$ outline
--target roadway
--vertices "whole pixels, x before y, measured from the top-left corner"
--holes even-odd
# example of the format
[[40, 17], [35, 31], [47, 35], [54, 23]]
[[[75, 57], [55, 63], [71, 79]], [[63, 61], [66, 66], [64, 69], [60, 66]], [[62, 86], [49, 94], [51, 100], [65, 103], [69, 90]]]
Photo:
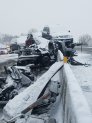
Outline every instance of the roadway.
[[81, 46], [78, 47], [75, 48], [75, 49], [83, 53], [92, 54], [92, 47], [84, 47], [83, 45], [81, 49]]
[[92, 111], [92, 47], [83, 47], [81, 52], [81, 50], [80, 46], [79, 48], [76, 48], [78, 52], [78, 56], [74, 58], [76, 59], [76, 60], [82, 63], [86, 63], [91, 64], [87, 67], [83, 66], [74, 66], [70, 65], [71, 68], [79, 84], [82, 89], [85, 96], [90, 107], [91, 113]]

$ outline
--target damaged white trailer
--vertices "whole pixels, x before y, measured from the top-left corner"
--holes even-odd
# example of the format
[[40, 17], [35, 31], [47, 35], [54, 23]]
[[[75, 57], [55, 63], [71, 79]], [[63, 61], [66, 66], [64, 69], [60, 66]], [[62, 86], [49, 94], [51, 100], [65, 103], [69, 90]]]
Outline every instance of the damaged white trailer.
[[[13, 122], [18, 123], [62, 123], [92, 123], [92, 114], [85, 98], [80, 87], [77, 82], [68, 64], [64, 64], [62, 58], [63, 60], [61, 52], [59, 50], [58, 55], [58, 61], [50, 67], [50, 69], [43, 75], [32, 85], [30, 86], [25, 90], [13, 99], [8, 102], [4, 109], [4, 116], [2, 121], [5, 122], [9, 123]], [[44, 111], [46, 112], [42, 113], [40, 113]]]

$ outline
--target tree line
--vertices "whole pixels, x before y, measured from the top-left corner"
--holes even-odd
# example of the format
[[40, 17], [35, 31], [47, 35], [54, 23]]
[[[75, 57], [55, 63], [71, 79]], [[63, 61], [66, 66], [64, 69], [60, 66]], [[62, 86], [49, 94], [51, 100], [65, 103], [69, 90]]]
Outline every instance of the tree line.
[[[80, 41], [78, 42], [86, 46], [92, 46], [92, 38], [89, 34], [85, 34], [78, 37], [80, 38], [78, 40]], [[7, 34], [0, 34], [0, 42], [4, 44], [9, 43], [10, 43], [12, 39], [20, 37], [16, 35], [14, 36]], [[22, 35], [22, 34], [21, 33], [21, 35]]]
[[88, 34], [83, 34], [85, 35], [81, 35], [79, 38], [79, 43], [80, 43], [86, 46], [92, 46], [92, 37]]
[[1, 34], [0, 38], [0, 42], [4, 44], [6, 43], [10, 43], [13, 38], [18, 38], [18, 36], [14, 36], [7, 34]]

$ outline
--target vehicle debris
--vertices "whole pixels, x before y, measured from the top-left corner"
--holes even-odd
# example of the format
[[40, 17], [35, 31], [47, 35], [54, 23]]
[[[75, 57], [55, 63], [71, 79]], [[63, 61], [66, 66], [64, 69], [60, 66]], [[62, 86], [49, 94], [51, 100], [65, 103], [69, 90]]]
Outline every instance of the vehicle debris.
[[[15, 103], [16, 103], [16, 99], [17, 97], [17, 101], [20, 106], [19, 102], [20, 103], [23, 103], [20, 105], [26, 105], [18, 108], [17, 107], [15, 108], [18, 109], [16, 113], [16, 110], [12, 110], [12, 107], [11, 107], [10, 111], [11, 113], [11, 109], [13, 112], [12, 113], [13, 117], [9, 116], [12, 118], [9, 120], [14, 120], [17, 118], [15, 117], [20, 117], [22, 113], [26, 114], [25, 113], [27, 114], [25, 116], [29, 113], [26, 112], [30, 112], [31, 110], [31, 115], [34, 116], [34, 115], [36, 116], [40, 115], [45, 114], [48, 112], [50, 112], [51, 106], [52, 108], [55, 101], [56, 103], [56, 99], [59, 95], [60, 83], [57, 81], [52, 81], [51, 78], [60, 70], [58, 69], [62, 69], [63, 65], [63, 64], [60, 62], [55, 63], [55, 65], [51, 65], [53, 66], [43, 75], [38, 79], [36, 83], [35, 83], [31, 86], [30, 86], [25, 90], [17, 96], [14, 98], [14, 103]], [[29, 99], [25, 100], [21, 98], [27, 97], [27, 95], [24, 95], [26, 94], [28, 93], [29, 95], [29, 91], [31, 92], [30, 95]], [[10, 105], [9, 104], [10, 103], [13, 102], [13, 100], [10, 101], [12, 102], [9, 102], [8, 105], [6, 105], [4, 109], [8, 110], [6, 109], [9, 107], [6, 107]], [[13, 104], [12, 106], [14, 106], [16, 105]], [[9, 111], [6, 113], [9, 113], [10, 115]], [[34, 95], [35, 97], [31, 96]], [[33, 99], [30, 100], [30, 98], [31, 98]], [[26, 93], [24, 92], [26, 91]], [[37, 91], [37, 95], [36, 93]], [[25, 93], [25, 94], [22, 94], [24, 93]], [[17, 106], [18, 106], [17, 104], [16, 107]], [[58, 67], [55, 67], [56, 66]], [[21, 96], [23, 97], [20, 97]], [[21, 101], [18, 101], [19, 100]], [[14, 109], [14, 107], [13, 108]]]
[[24, 66], [30, 64], [34, 64], [34, 66], [41, 66], [39, 67], [44, 66], [42, 67], [46, 66], [50, 66], [52, 64], [50, 55], [48, 51], [49, 50], [47, 50], [43, 48], [38, 48], [33, 45], [31, 47], [27, 48], [24, 49], [19, 52], [21, 52], [19, 57], [18, 60], [17, 65], [20, 66]]

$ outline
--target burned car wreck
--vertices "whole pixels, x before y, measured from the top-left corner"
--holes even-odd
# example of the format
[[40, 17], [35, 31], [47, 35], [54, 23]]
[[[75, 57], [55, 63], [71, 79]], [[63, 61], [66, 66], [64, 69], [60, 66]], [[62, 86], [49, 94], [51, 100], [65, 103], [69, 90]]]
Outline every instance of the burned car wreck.
[[52, 64], [52, 61], [49, 53], [48, 50], [44, 49], [46, 48], [40, 48], [34, 46], [34, 45], [30, 46], [32, 47], [26, 48], [20, 51], [20, 56], [19, 54], [17, 65], [20, 66], [24, 66], [30, 64], [34, 64], [34, 66], [41, 66], [39, 67], [44, 66], [42, 67], [47, 66], [48, 66]]

